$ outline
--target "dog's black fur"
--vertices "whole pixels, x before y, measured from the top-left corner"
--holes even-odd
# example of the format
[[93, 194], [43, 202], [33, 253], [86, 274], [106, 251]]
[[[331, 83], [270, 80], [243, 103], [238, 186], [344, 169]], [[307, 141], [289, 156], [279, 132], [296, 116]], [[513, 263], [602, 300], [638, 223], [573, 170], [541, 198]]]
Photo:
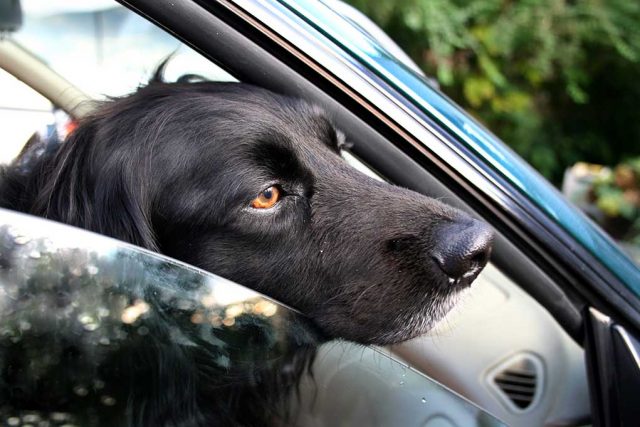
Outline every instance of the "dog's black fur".
[[[278, 299], [306, 314], [325, 336], [343, 338], [363, 343], [388, 344], [412, 338], [429, 330], [454, 304], [456, 294], [473, 280], [480, 269], [453, 283], [434, 261], [432, 253], [444, 227], [472, 222], [466, 215], [431, 198], [369, 178], [347, 165], [339, 155], [345, 144], [343, 134], [335, 129], [327, 114], [313, 105], [241, 83], [153, 83], [128, 96], [104, 103], [74, 131], [56, 152], [42, 156], [26, 171], [16, 166], [5, 170], [0, 189], [0, 206], [41, 216], [111, 236], [168, 255], [230, 279]], [[275, 184], [285, 196], [271, 209], [254, 209], [249, 204], [260, 192]]]

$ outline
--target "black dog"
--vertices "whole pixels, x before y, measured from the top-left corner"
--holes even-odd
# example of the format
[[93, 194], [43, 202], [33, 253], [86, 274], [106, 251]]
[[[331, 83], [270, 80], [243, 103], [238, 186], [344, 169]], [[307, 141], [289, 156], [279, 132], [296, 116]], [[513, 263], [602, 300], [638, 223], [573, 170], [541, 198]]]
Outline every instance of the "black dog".
[[53, 154], [41, 156], [27, 171], [16, 166], [5, 171], [0, 190], [1, 206], [78, 226], [158, 251], [265, 293], [305, 313], [325, 337], [338, 337], [362, 343], [388, 344], [406, 340], [428, 331], [454, 305], [456, 293], [470, 284], [489, 260], [492, 238], [490, 228], [459, 211], [420, 194], [371, 179], [348, 166], [339, 155], [346, 143], [324, 111], [307, 103], [244, 84], [203, 82], [170, 84], [155, 82], [127, 97], [107, 102], [81, 124]]

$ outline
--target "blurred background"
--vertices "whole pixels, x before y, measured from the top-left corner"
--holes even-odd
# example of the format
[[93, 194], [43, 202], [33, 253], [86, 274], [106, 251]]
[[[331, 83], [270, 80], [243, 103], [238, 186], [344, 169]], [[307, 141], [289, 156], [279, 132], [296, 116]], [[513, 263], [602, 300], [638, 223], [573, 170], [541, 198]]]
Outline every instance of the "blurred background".
[[640, 0], [346, 0], [377, 23], [446, 94], [483, 123], [584, 210], [640, 261]]

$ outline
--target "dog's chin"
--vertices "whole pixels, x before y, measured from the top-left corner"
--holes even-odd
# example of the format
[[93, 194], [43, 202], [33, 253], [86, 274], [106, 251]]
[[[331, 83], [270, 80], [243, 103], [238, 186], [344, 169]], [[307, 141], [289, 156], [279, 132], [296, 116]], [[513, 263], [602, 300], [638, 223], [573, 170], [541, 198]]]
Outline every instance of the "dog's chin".
[[420, 311], [412, 316], [400, 319], [404, 322], [405, 327], [379, 335], [368, 344], [381, 345], [391, 345], [400, 343], [429, 334], [433, 331], [438, 329], [454, 312], [458, 312], [464, 305], [464, 301], [470, 290], [469, 286], [455, 290], [437, 304], [431, 307], [429, 312]]
[[461, 305], [462, 301], [469, 291], [469, 285], [474, 278], [463, 283], [457, 283], [444, 289], [425, 296], [423, 299], [417, 298], [413, 300], [411, 305], [398, 305], [394, 307], [393, 303], [386, 304], [382, 312], [379, 306], [368, 308], [363, 306], [346, 309], [343, 305], [340, 310], [335, 307], [329, 307], [325, 310], [314, 313], [312, 318], [326, 336], [344, 339], [366, 345], [392, 345], [415, 338], [428, 333], [433, 329], [455, 308]]
[[375, 337], [367, 344], [382, 345], [391, 345], [396, 344], [422, 336], [427, 334], [439, 325], [442, 320], [446, 318], [449, 313], [459, 306], [463, 295], [466, 294], [466, 289], [464, 290], [455, 292], [443, 299], [437, 304], [432, 306], [429, 311], [418, 311], [414, 314], [409, 316], [400, 316], [399, 321], [405, 326], [382, 333]]

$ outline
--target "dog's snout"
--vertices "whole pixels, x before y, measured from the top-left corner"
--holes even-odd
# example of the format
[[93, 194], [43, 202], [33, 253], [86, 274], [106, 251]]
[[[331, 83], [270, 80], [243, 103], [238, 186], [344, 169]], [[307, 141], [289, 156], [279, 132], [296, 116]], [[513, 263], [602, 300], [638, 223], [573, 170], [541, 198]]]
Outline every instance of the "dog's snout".
[[456, 280], [467, 278], [474, 278], [487, 263], [490, 255], [493, 239], [493, 233], [489, 226], [479, 221], [473, 220], [465, 222], [456, 222], [445, 225], [438, 233], [438, 239], [431, 256], [440, 269], [450, 278]]

